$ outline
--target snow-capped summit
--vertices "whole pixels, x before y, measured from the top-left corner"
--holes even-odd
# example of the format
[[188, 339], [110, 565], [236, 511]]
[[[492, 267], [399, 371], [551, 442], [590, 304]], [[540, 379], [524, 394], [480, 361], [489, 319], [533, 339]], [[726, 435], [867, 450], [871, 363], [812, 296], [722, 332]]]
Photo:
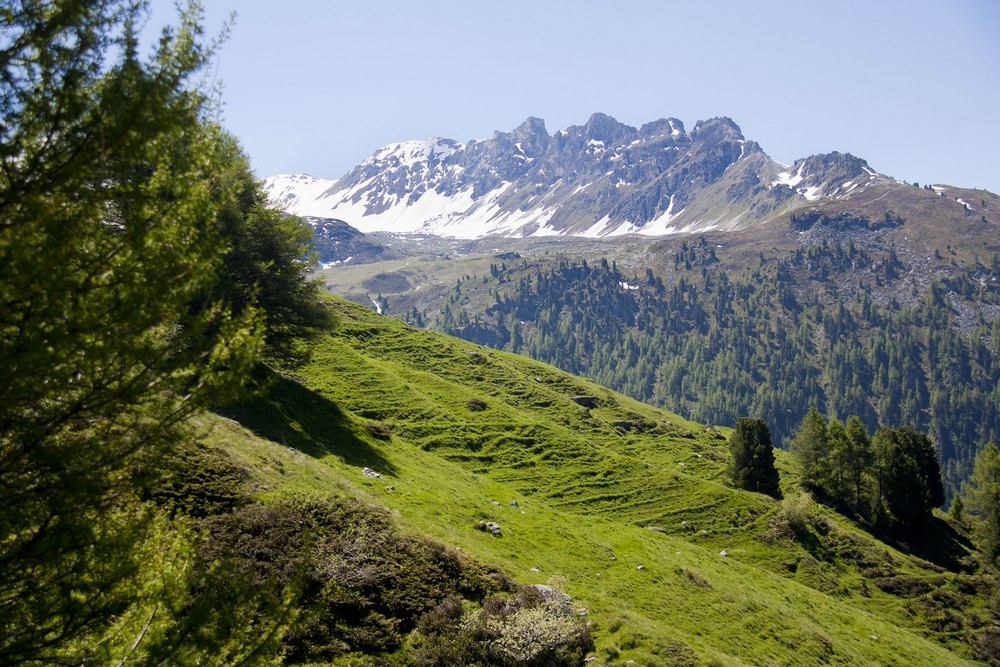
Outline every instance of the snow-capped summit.
[[549, 134], [542, 119], [530, 118], [510, 132], [497, 132], [489, 139], [464, 143], [438, 138], [387, 145], [336, 181], [302, 175], [284, 175], [266, 179], [268, 190], [276, 204], [297, 215], [342, 219], [363, 232], [384, 231], [474, 238], [492, 234], [512, 236], [545, 235], [609, 236], [632, 233], [658, 235], [734, 228], [762, 222], [821, 197], [847, 197], [884, 178], [876, 173], [862, 160], [839, 152], [805, 158], [789, 168], [770, 159], [757, 143], [744, 138], [738, 125], [727, 117], [699, 121], [689, 133], [677, 118], [660, 119], [635, 129], [605, 114], [593, 114], [585, 124]]

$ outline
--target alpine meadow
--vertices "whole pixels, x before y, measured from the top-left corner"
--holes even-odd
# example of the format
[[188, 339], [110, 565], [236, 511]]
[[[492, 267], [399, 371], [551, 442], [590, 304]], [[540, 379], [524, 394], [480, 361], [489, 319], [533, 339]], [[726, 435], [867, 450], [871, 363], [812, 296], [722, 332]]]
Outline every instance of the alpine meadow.
[[551, 135], [538, 117], [485, 140], [430, 139], [388, 145], [335, 181], [294, 173], [259, 180], [240, 138], [226, 127], [213, 72], [233, 27], [207, 33], [200, 3], [183, 3], [150, 43], [151, 7], [142, 0], [11, 0], [0, 10], [0, 665], [364, 665], [374, 667], [628, 665], [1000, 665], [1000, 197], [985, 190], [899, 181], [847, 152], [812, 155], [787, 166], [773, 160], [728, 117], [698, 121], [690, 131], [675, 117], [631, 127], [603, 113]]

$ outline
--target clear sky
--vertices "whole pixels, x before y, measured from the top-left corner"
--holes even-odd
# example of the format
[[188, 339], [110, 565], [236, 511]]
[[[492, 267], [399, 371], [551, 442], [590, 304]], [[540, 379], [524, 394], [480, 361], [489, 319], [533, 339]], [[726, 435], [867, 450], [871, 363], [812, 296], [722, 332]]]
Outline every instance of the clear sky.
[[[438, 136], [464, 141], [489, 138], [495, 130], [510, 131], [530, 115], [545, 119], [549, 132], [584, 123], [597, 110], [635, 127], [661, 117], [679, 117], [689, 131], [699, 119], [728, 115], [773, 158], [786, 164], [812, 154], [837, 150], [863, 157], [876, 170], [906, 181], [984, 188], [1000, 193], [1000, 3], [996, 0], [691, 0], [501, 0], [203, 0], [209, 32], [215, 32], [233, 10], [238, 16], [215, 68], [224, 90], [224, 124], [241, 139], [260, 177], [292, 172], [336, 179], [386, 143]], [[152, 0], [153, 23], [174, 17], [174, 0]]]

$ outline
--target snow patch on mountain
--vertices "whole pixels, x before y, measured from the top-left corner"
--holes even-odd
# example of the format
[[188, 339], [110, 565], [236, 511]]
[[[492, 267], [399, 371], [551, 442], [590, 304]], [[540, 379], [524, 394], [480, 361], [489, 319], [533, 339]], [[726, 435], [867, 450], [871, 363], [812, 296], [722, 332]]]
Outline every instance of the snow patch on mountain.
[[303, 174], [284, 174], [265, 179], [265, 189], [274, 205], [294, 215], [304, 216], [313, 215], [323, 216], [312, 211], [322, 211], [324, 215], [328, 209], [324, 204], [320, 203], [324, 194], [336, 185], [337, 181], [319, 178]]
[[778, 174], [777, 179], [772, 182], [770, 186], [781, 185], [785, 185], [793, 188], [803, 180], [802, 170], [805, 164], [801, 164], [794, 175], [789, 170]]
[[549, 135], [542, 120], [532, 117], [510, 132], [495, 132], [491, 139], [461, 143], [441, 137], [386, 145], [337, 181], [305, 175], [283, 175], [266, 179], [266, 189], [276, 205], [295, 215], [340, 219], [363, 232], [381, 231], [473, 238], [494, 234], [509, 236], [577, 235], [595, 238], [636, 234], [651, 236], [691, 233], [765, 222], [780, 212], [826, 197], [845, 197], [882, 178], [863, 161], [849, 154], [814, 155], [787, 166], [772, 161], [755, 142], [745, 139], [736, 123], [725, 117], [701, 121], [688, 133], [677, 119], [660, 119], [636, 129], [603, 114], [594, 114], [584, 126], [573, 126]]
[[439, 138], [432, 138], [423, 140], [413, 140], [388, 145], [376, 151], [373, 155], [363, 162], [361, 166], [366, 166], [382, 162], [392, 162], [398, 166], [411, 167], [421, 163], [432, 161], [441, 161], [458, 151], [464, 149], [464, 145], [447, 139]]

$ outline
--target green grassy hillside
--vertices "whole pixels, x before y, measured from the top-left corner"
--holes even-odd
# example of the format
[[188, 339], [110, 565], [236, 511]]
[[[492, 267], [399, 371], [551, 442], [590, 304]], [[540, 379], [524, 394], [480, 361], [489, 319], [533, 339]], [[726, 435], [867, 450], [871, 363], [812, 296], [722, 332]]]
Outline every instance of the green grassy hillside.
[[[568, 593], [593, 626], [595, 664], [786, 664], [965, 665], [990, 614], [984, 592], [989, 581], [974, 572], [960, 538], [940, 520], [930, 547], [884, 544], [796, 491], [791, 461], [778, 452], [786, 501], [735, 490], [722, 483], [729, 449], [724, 434], [640, 403], [537, 362], [403, 324], [337, 298], [332, 302], [339, 318], [335, 331], [316, 342], [310, 361], [290, 372], [273, 376], [264, 396], [204, 420], [207, 443], [224, 447], [251, 471], [253, 489], [267, 501], [298, 493], [355, 497], [388, 508], [404, 530], [427, 535], [502, 569], [519, 582], [550, 584]], [[486, 521], [499, 523], [500, 536], [476, 527]]]

